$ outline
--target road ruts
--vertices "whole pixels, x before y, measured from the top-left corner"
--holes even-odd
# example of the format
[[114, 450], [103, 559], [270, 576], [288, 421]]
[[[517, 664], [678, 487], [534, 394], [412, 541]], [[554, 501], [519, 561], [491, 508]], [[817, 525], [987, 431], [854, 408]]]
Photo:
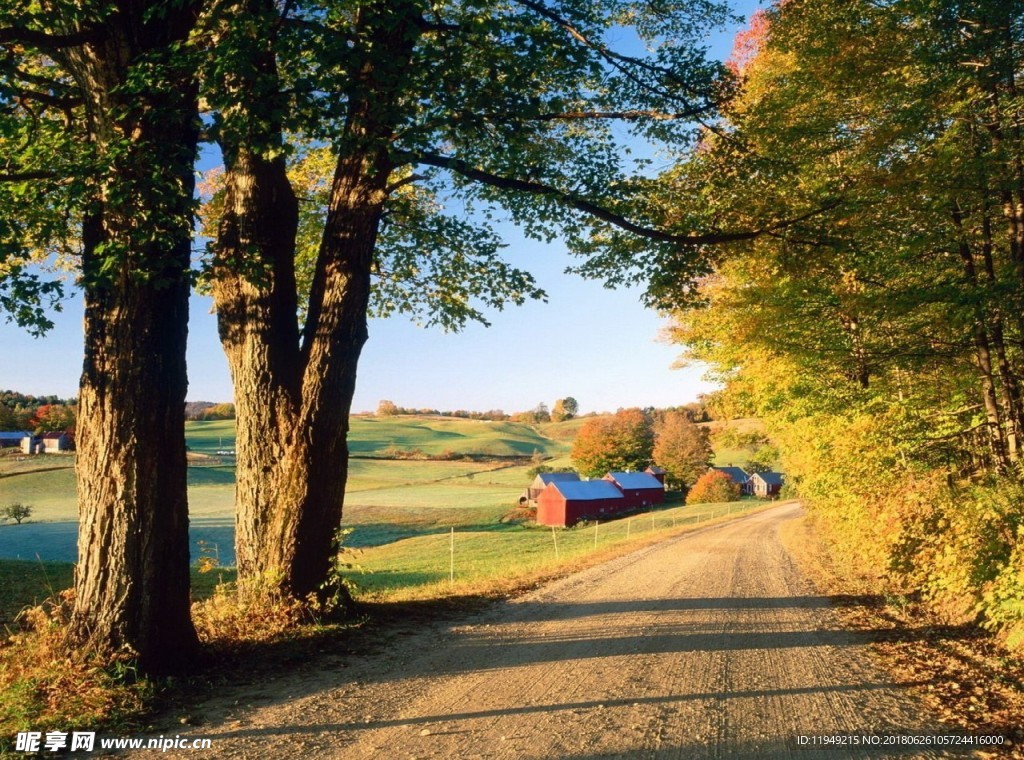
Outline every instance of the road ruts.
[[195, 710], [215, 721], [191, 731], [213, 739], [214, 750], [203, 757], [444, 758], [743, 758], [946, 757], [955, 753], [890, 747], [818, 748], [797, 745], [799, 735], [933, 733], [937, 730], [908, 692], [909, 684], [895, 683], [873, 659], [868, 634], [843, 630], [826, 598], [816, 596], [788, 556], [778, 536], [779, 525], [800, 515], [798, 505], [788, 504], [746, 518], [676, 537], [563, 579], [477, 615], [390, 639], [380, 652], [356, 661], [336, 658], [322, 671], [307, 671], [265, 686], [258, 694], [229, 694]]

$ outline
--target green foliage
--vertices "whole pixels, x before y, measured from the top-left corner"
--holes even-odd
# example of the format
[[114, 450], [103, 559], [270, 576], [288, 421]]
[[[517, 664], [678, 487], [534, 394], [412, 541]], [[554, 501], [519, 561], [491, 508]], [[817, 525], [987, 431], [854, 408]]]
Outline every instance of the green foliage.
[[[1017, 124], [1020, 102], [1013, 63], [1024, 51], [1024, 4], [979, 0], [954, 4], [855, 1], [840, 3], [785, 2], [759, 15], [733, 61], [742, 86], [702, 151], [677, 169], [679, 180], [702, 182], [702, 193], [680, 197], [681, 213], [764, 229], [785, 218], [786, 226], [742, 244], [707, 252], [708, 276], [665, 281], [666, 299], [678, 306], [674, 334], [692, 359], [706, 362], [727, 388], [713, 400], [718, 411], [762, 417], [787, 478], [787, 492], [800, 495], [830, 538], [833, 557], [856, 573], [871, 568], [880, 586], [894, 593], [921, 592], [934, 610], [951, 620], [977, 619], [1020, 640], [1018, 559], [1020, 436], [1024, 423], [1020, 392], [1024, 375], [1020, 220], [1004, 214], [1005, 203], [1021, 204], [1023, 144]], [[776, 452], [766, 445], [749, 455], [755, 468], [774, 464]]]
[[572, 447], [571, 456], [576, 470], [584, 476], [599, 477], [610, 471], [642, 470], [651, 464], [654, 444], [654, 432], [651, 420], [640, 408], [622, 409], [610, 417], [591, 418], [580, 428]]
[[687, 505], [728, 502], [739, 500], [740, 495], [740, 486], [734, 482], [724, 473], [713, 470], [709, 470], [698, 478], [687, 494], [686, 501]]
[[777, 447], [770, 444], [765, 444], [757, 447], [747, 460], [745, 469], [749, 472], [769, 472], [777, 469], [780, 453]]
[[685, 412], [669, 412], [663, 416], [657, 428], [653, 456], [654, 462], [667, 471], [667, 479], [671, 482], [687, 487], [695, 483], [708, 468], [713, 454], [707, 430], [695, 424]]
[[578, 413], [578, 402], [572, 396], [560, 399], [556, 399], [551, 411], [551, 421], [560, 422], [575, 418]]

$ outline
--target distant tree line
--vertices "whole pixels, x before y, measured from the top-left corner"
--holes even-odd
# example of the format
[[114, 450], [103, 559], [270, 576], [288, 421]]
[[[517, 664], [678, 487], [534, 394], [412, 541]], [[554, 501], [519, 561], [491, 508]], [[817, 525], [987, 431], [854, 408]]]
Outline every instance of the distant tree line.
[[204, 401], [186, 402], [185, 407], [185, 416], [186, 420], [198, 421], [235, 419], [235, 406], [231, 403], [216, 403]]
[[422, 408], [402, 407], [389, 400], [381, 400], [376, 411], [376, 416], [382, 417], [399, 416], [410, 416], [414, 415], [456, 417], [456, 418], [499, 421], [505, 421], [510, 419], [510, 415], [499, 409], [489, 410], [484, 412], [470, 411], [461, 409], [450, 411], [441, 410], [434, 408]]
[[556, 400], [551, 410], [543, 401], [530, 410], [509, 414], [500, 409], [495, 409], [482, 412], [462, 410], [446, 411], [430, 408], [412, 408], [402, 407], [389, 400], [380, 400], [375, 416], [385, 417], [394, 416], [427, 415], [494, 421], [510, 421], [531, 424], [572, 419], [578, 414], [578, 402], [570, 396]]
[[38, 433], [51, 432], [74, 432], [77, 414], [77, 399], [64, 399], [55, 395], [39, 396], [28, 395], [8, 390], [0, 391], [0, 431], [26, 431]]

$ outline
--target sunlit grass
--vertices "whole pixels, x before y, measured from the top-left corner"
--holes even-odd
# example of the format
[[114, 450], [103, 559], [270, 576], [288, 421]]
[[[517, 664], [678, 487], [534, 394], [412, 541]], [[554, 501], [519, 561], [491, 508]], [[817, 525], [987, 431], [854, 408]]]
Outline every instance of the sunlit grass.
[[[436, 527], [429, 533], [363, 549], [352, 555], [360, 570], [349, 577], [363, 596], [395, 600], [431, 598], [483, 591], [493, 586], [502, 586], [556, 570], [560, 566], [593, 556], [601, 556], [610, 551], [627, 550], [635, 543], [663, 537], [699, 524], [759, 510], [771, 505], [764, 502], [744, 501], [730, 503], [668, 508], [595, 525], [591, 524], [568, 529], [553, 529], [534, 526], [500, 524], [486, 528], [469, 526], [446, 531]], [[352, 537], [359, 538], [358, 525]]]

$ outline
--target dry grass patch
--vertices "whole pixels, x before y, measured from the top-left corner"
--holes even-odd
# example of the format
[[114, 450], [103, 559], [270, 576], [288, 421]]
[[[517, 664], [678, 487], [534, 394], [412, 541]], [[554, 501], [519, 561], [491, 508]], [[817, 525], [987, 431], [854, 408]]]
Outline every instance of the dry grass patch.
[[143, 710], [154, 690], [151, 684], [137, 677], [131, 657], [125, 654], [102, 658], [87, 652], [72, 653], [66, 638], [66, 630], [73, 597], [71, 591], [65, 591], [41, 605], [24, 610], [18, 617], [19, 630], [0, 643], [0, 755], [10, 751], [14, 736], [20, 731], [62, 730], [100, 727], [112, 729], [130, 724]]

